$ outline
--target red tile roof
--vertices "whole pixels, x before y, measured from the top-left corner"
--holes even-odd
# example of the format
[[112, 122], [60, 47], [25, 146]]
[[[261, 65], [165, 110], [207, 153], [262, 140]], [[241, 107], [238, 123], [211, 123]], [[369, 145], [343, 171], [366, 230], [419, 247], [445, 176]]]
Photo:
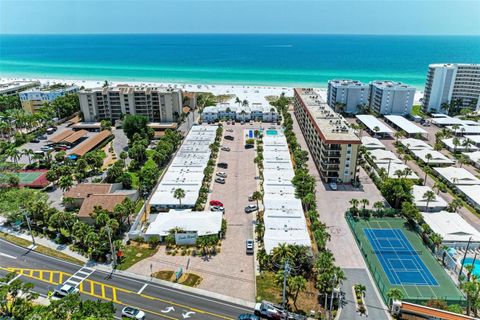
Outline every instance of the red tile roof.
[[78, 213], [78, 217], [89, 217], [92, 212], [94, 211], [95, 207], [100, 207], [112, 213], [116, 205], [121, 203], [128, 195], [122, 194], [95, 194], [91, 195], [84, 200], [82, 205]]
[[112, 188], [112, 184], [100, 183], [83, 183], [74, 186], [64, 193], [64, 198], [84, 199], [93, 194], [105, 194], [110, 192]]

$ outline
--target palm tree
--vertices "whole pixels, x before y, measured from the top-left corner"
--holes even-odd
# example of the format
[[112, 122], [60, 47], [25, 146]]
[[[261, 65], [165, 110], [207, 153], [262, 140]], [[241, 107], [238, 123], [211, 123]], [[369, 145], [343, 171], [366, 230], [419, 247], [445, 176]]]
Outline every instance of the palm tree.
[[377, 135], [380, 130], [381, 129], [377, 126], [376, 125], [373, 129], [373, 130], [375, 134], [374, 136], [378, 136]]
[[392, 305], [395, 300], [400, 300], [402, 299], [404, 295], [402, 291], [400, 289], [396, 288], [390, 288], [387, 293], [387, 296], [391, 301], [390, 305], [391, 303]]
[[259, 206], [259, 200], [262, 200], [263, 196], [261, 192], [257, 191], [254, 191], [252, 195], [252, 199], [256, 201], [257, 209]]
[[381, 211], [381, 210], [385, 208], [384, 202], [382, 201], [376, 201], [375, 203], [374, 201], [373, 208], [375, 208], [377, 211], [377, 213]]
[[437, 195], [438, 195], [440, 191], [445, 189], [445, 185], [444, 183], [440, 181], [436, 181], [433, 186], [434, 187], [432, 188], [437, 190]]
[[463, 201], [457, 198], [453, 200], [452, 201], [449, 205], [449, 211], [456, 212], [462, 207], [463, 207]]
[[457, 147], [461, 144], [460, 140], [456, 137], [455, 136], [452, 140], [452, 142], [454, 146], [454, 151], [452, 152], [456, 153]]
[[406, 178], [407, 178], [413, 173], [412, 169], [408, 168], [405, 168], [403, 171], [403, 173], [405, 177]]
[[454, 135], [458, 134], [457, 133], [457, 130], [461, 127], [459, 126], [461, 125], [455, 124], [451, 126], [453, 127], [452, 128], [454, 131]]
[[63, 191], [64, 192], [68, 191], [73, 185], [73, 179], [71, 175], [67, 175], [60, 177], [58, 184], [59, 186]]
[[399, 180], [404, 174], [404, 171], [399, 169], [395, 171], [394, 174], [395, 175], [398, 177]]
[[14, 162], [17, 166], [19, 160], [21, 157], [21, 153], [17, 148], [13, 147], [10, 148], [5, 151], [6, 155], [10, 157]]
[[429, 190], [423, 194], [423, 200], [427, 201], [426, 202], [426, 210], [428, 213], [429, 209], [429, 206], [430, 202], [435, 200], [436, 199], [436, 195], [433, 191]]
[[33, 155], [34, 157], [35, 153], [32, 149], [24, 149], [23, 151], [23, 155], [27, 156], [28, 158], [29, 164], [31, 164], [31, 160]]
[[352, 205], [351, 210], [352, 208], [355, 213], [357, 210], [357, 208], [359, 204], [359, 200], [354, 198], [352, 199], [348, 202]]
[[176, 190], [175, 188], [174, 194], [174, 198], [178, 199], [179, 201], [180, 206], [182, 205], [181, 201], [184, 197], [185, 199], [185, 191], [183, 189], [179, 188], [177, 188]]
[[413, 159], [411, 155], [409, 154], [405, 154], [403, 157], [403, 158], [405, 162], [406, 165], [408, 163], [406, 162]]
[[468, 164], [470, 161], [470, 157], [466, 155], [462, 154], [461, 154], [458, 159], [458, 163], [460, 164], [460, 167], [461, 169], [464, 164]]
[[299, 292], [305, 290], [307, 282], [307, 281], [303, 276], [299, 275], [298, 276], [294, 276], [288, 279], [288, 286], [291, 290], [295, 292], [294, 300], [294, 304], [296, 307], [296, 303], [298, 296]]
[[366, 209], [366, 205], [367, 207], [370, 203], [368, 199], [364, 199], [360, 200], [360, 202], [361, 203], [363, 207], [363, 211], [367, 210]]

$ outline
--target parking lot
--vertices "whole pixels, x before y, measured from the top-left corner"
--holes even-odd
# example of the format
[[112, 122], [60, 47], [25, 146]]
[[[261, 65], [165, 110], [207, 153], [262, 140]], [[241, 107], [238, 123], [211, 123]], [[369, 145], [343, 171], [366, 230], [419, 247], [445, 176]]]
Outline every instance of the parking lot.
[[[209, 257], [170, 256], [165, 254], [163, 246], [158, 253], [129, 269], [134, 272], [149, 275], [150, 271], [149, 267], [151, 262], [154, 271], [159, 270], [175, 270], [179, 267], [183, 267], [186, 272], [192, 272], [201, 276], [203, 280], [198, 287], [217, 293], [250, 301], [255, 301], [255, 282], [254, 255], [246, 255], [246, 240], [254, 238], [253, 234], [255, 213], [248, 214], [243, 211], [246, 205], [256, 203], [248, 201], [248, 196], [256, 190], [257, 184], [254, 159], [255, 155], [255, 149], [244, 149], [243, 130], [258, 128], [260, 124], [250, 125], [242, 125], [238, 123], [234, 125], [224, 125], [224, 135], [230, 135], [234, 137], [233, 141], [222, 139], [222, 146], [230, 148], [230, 151], [219, 151], [218, 162], [228, 162], [228, 169], [215, 168], [214, 179], [217, 172], [226, 172], [225, 184], [212, 182], [212, 191], [208, 200], [218, 200], [223, 203], [225, 210], [224, 216], [227, 221], [227, 227], [226, 238], [221, 241], [221, 252]], [[227, 128], [234, 131], [228, 133]]]

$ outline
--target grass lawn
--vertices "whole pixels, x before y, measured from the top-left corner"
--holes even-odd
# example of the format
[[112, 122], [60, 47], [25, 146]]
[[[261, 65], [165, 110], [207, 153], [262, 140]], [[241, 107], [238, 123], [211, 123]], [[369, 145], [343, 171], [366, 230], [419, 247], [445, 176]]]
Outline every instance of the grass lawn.
[[138, 244], [132, 241], [131, 244], [126, 246], [123, 252], [124, 256], [121, 264], [117, 265], [117, 269], [121, 270], [125, 270], [127, 269], [136, 263], [155, 254], [158, 250], [158, 247], [152, 249], [149, 244]]
[[163, 280], [167, 281], [174, 282], [191, 287], [195, 287], [199, 285], [203, 279], [199, 276], [195, 274], [191, 273], [185, 273], [180, 277], [179, 281], [175, 281], [175, 273], [174, 271], [166, 270], [161, 270], [163, 271], [158, 271], [153, 273], [153, 277]]
[[[53, 257], [79, 265], [83, 265], [84, 262], [68, 255], [51, 248], [38, 244], [35, 251], [49, 256]], [[0, 233], [0, 237], [8, 241], [23, 247], [28, 247], [33, 243], [31, 241], [1, 232]]]
[[[262, 275], [256, 277], [257, 292], [256, 297], [257, 301], [266, 300], [280, 305], [282, 301], [282, 288], [275, 283], [275, 274], [272, 272], [263, 272]], [[299, 293], [296, 303], [294, 305], [294, 297], [290, 296], [288, 300], [289, 309], [293, 311], [305, 314], [309, 314], [311, 310], [320, 311], [317, 296], [318, 291], [315, 287], [313, 281], [308, 281], [306, 289], [302, 292]]]
[[144, 204], [145, 201], [143, 199], [139, 199], [136, 204], [135, 211], [135, 213], [138, 213]]
[[128, 172], [132, 180], [132, 189], [138, 189], [139, 187], [139, 178], [137, 172], [133, 172], [129, 171]]

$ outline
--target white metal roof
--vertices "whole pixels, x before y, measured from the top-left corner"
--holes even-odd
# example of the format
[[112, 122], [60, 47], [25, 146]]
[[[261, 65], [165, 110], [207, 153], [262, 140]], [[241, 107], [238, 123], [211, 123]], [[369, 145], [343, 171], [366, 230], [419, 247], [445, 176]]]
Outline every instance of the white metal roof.
[[465, 125], [461, 125], [458, 129], [455, 129], [451, 126], [446, 127], [450, 130], [450, 131], [462, 134], [480, 134], [480, 126]]
[[456, 149], [456, 151], [473, 151], [478, 150], [478, 148], [474, 145], [470, 145], [467, 150], [467, 147], [462, 145], [464, 144], [466, 139], [464, 138], [457, 138], [460, 144], [455, 147], [453, 140], [455, 138], [447, 138], [449, 139], [444, 139], [441, 141], [445, 144], [447, 148], [452, 150]]
[[464, 155], [468, 156], [470, 160], [476, 163], [480, 164], [480, 151], [477, 151], [473, 152], [463, 152]]
[[264, 215], [264, 222], [265, 228], [264, 239], [265, 248], [268, 254], [277, 246], [282, 243], [302, 245], [310, 247], [311, 244], [305, 217], [300, 199], [295, 198], [295, 189], [291, 181], [294, 176], [294, 172], [286, 139], [280, 129], [276, 135], [267, 135], [263, 137], [264, 147], [264, 160], [263, 158], [264, 169], [263, 173], [264, 203], [265, 208]]
[[376, 126], [380, 129], [377, 133], [391, 134], [393, 133], [393, 129], [392, 131], [388, 126], [381, 122], [375, 117], [371, 115], [356, 115], [356, 118], [360, 121], [368, 128], [372, 131], [375, 131], [373, 130]]
[[[453, 161], [440, 152], [432, 149], [430, 150], [426, 149], [423, 149], [419, 150], [411, 150], [414, 155], [426, 163], [428, 162], [430, 165], [441, 164], [454, 164], [454, 161]], [[428, 161], [426, 157], [428, 153], [429, 154], [433, 157], [429, 160]]]
[[155, 235], [164, 236], [168, 235], [170, 230], [177, 228], [180, 228], [185, 231], [196, 231], [199, 237], [200, 236], [216, 234], [221, 231], [222, 219], [222, 213], [220, 212], [201, 211], [181, 210], [171, 210], [167, 213], [159, 213], [155, 220], [151, 222], [145, 234], [150, 235]]
[[458, 214], [444, 211], [438, 212], [423, 212], [421, 213], [425, 221], [435, 233], [437, 233], [442, 237], [444, 242], [468, 242], [470, 237], [472, 237], [472, 241], [476, 242], [480, 242], [480, 233]]
[[409, 150], [416, 150], [427, 149], [431, 150], [433, 149], [429, 144], [422, 140], [411, 138], [407, 138], [405, 139], [399, 139], [398, 141]]
[[474, 143], [478, 145], [480, 145], [480, 135], [465, 135], [464, 137], [470, 140]]
[[[430, 187], [426, 186], [413, 185], [412, 192], [414, 198], [413, 201], [415, 205], [419, 208], [423, 209], [427, 206], [427, 202], [424, 198], [424, 194], [428, 191], [433, 191]], [[448, 203], [442, 198], [438, 195], [436, 195], [436, 198], [428, 203], [429, 208], [433, 208], [442, 209], [447, 207]]]
[[468, 185], [463, 186], [458, 186], [458, 189], [462, 192], [475, 203], [477, 207], [480, 207], [480, 185]]
[[[390, 178], [398, 178], [398, 176], [394, 173], [398, 171], [398, 170], [402, 171], [409, 167], [403, 163], [399, 163], [391, 162], [389, 166], [389, 163], [380, 163], [376, 164], [379, 169], [384, 168]], [[413, 171], [405, 178], [410, 179], [418, 179], [419, 177]]]
[[443, 168], [439, 167], [433, 169], [439, 174], [446, 180], [451, 183], [458, 186], [461, 185], [480, 185], [480, 180], [464, 168], [452, 167], [447, 167]]
[[463, 125], [463, 121], [460, 119], [448, 116], [444, 117], [438, 118], [434, 118], [431, 120], [434, 124], [442, 126], [448, 126], [457, 124], [458, 125]]
[[368, 151], [368, 152], [374, 163], [378, 164], [379, 163], [386, 163], [391, 162], [402, 163], [402, 160], [401, 160], [392, 152], [388, 150], [377, 149], [373, 149]]
[[366, 149], [385, 149], [385, 147], [381, 141], [379, 139], [368, 136], [363, 136], [361, 139], [363, 147], [364, 145]]
[[428, 132], [414, 124], [402, 116], [396, 115], [386, 115], [385, 118], [399, 127], [408, 134], [414, 134], [418, 133], [422, 134], [426, 134]]

